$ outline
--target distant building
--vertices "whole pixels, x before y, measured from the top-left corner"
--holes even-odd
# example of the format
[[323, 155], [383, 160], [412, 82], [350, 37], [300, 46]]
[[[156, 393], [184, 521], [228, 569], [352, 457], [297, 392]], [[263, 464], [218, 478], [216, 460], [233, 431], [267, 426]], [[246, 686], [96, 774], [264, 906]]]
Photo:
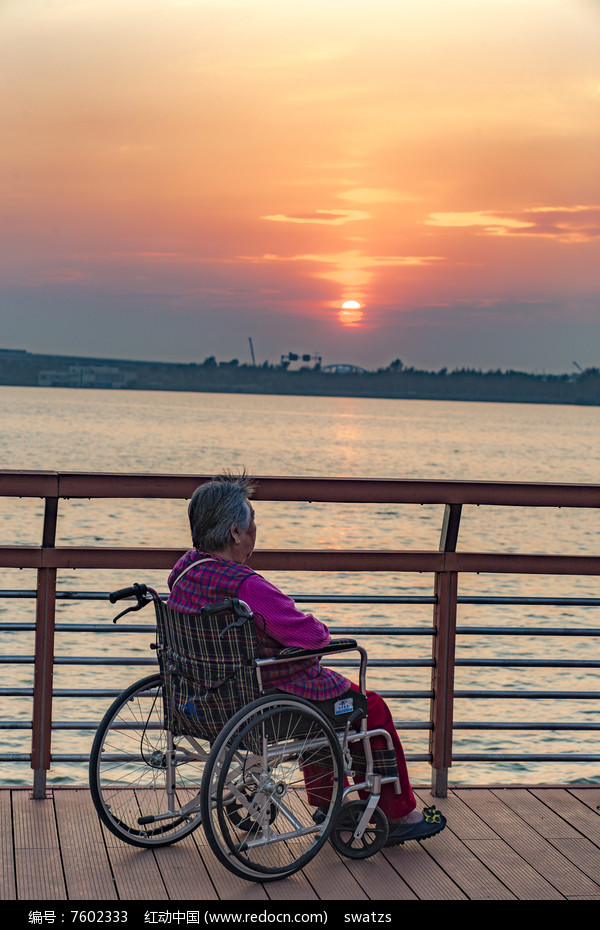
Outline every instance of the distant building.
[[117, 367], [84, 365], [70, 365], [67, 369], [59, 370], [48, 370], [40, 371], [38, 375], [38, 386], [50, 387], [92, 388], [101, 389], [123, 389], [131, 382], [132, 378]]
[[321, 368], [322, 372], [336, 374], [358, 374], [367, 373], [367, 370], [358, 366], [350, 364], [331, 364]]

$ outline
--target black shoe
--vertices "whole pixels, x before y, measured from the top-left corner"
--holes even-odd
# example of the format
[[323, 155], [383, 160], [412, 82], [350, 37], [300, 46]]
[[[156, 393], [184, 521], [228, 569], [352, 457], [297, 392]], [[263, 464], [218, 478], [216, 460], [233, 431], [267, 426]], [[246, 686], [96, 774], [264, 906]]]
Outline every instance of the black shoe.
[[446, 826], [446, 818], [433, 806], [423, 810], [424, 817], [422, 821], [415, 823], [403, 823], [391, 825], [385, 846], [400, 845], [409, 840], [422, 840], [440, 833]]
[[329, 811], [329, 807], [318, 807], [312, 816], [313, 821], [318, 825], [322, 824], [325, 820]]

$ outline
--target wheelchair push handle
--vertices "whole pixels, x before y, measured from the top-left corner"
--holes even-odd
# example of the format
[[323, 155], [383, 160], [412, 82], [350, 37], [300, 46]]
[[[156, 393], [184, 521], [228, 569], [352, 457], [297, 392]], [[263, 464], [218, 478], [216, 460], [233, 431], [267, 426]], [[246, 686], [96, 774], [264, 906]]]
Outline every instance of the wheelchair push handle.
[[247, 603], [234, 597], [229, 597], [220, 601], [207, 605], [201, 609], [201, 613], [206, 617], [226, 611], [233, 611], [239, 617], [247, 618], [252, 616], [252, 611]]
[[147, 586], [142, 584], [133, 584], [135, 585], [120, 589], [109, 594], [109, 600], [113, 604], [120, 600], [134, 596], [138, 597], [141, 596], [145, 597], [147, 590]]
[[109, 594], [109, 601], [113, 604], [120, 600], [128, 598], [135, 597], [137, 602], [136, 604], [127, 608], [120, 613], [112, 620], [115, 624], [119, 618], [130, 612], [139, 610], [146, 606], [156, 593], [145, 584], [134, 584], [134, 585], [117, 590]]

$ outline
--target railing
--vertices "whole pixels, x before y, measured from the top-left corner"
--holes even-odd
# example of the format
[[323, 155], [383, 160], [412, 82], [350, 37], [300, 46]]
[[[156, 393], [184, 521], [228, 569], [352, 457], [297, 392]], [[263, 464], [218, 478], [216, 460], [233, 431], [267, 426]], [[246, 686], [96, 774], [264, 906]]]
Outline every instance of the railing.
[[[428, 760], [432, 768], [432, 791], [437, 797], [446, 795], [449, 769], [454, 760], [500, 759], [506, 762], [523, 758], [517, 755], [453, 754], [454, 704], [456, 698], [520, 698], [531, 701], [544, 698], [598, 700], [600, 692], [502, 691], [455, 691], [454, 674], [456, 666], [508, 666], [600, 668], [598, 660], [506, 659], [455, 659], [456, 632], [468, 635], [556, 635], [599, 636], [600, 629], [456, 627], [458, 604], [526, 604], [600, 606], [600, 598], [502, 597], [458, 597], [459, 573], [507, 573], [531, 575], [600, 575], [600, 557], [456, 551], [462, 511], [464, 505], [600, 508], [600, 485], [584, 485], [486, 482], [259, 477], [255, 500], [390, 504], [443, 504], [445, 509], [438, 549], [425, 551], [379, 550], [256, 550], [249, 564], [257, 570], [363, 572], [426, 572], [434, 575], [434, 589], [428, 597], [354, 597], [298, 596], [296, 600], [327, 603], [414, 603], [433, 605], [433, 627], [384, 631], [386, 635], [432, 636], [431, 660], [380, 660], [383, 666], [425, 666], [431, 668], [431, 690], [411, 693], [430, 700], [429, 721], [417, 725], [430, 731]], [[195, 488], [210, 476], [133, 475], [0, 471], [0, 497], [43, 498], [45, 505], [41, 546], [0, 546], [0, 568], [27, 568], [37, 570], [37, 590], [8, 590], [0, 593], [8, 597], [36, 597], [34, 656], [4, 656], [1, 662], [34, 662], [34, 689], [2, 688], [0, 694], [34, 698], [31, 724], [0, 721], [2, 727], [32, 726], [30, 763], [34, 773], [34, 797], [45, 797], [46, 775], [52, 764], [53, 695], [53, 669], [60, 662], [88, 664], [94, 660], [84, 657], [56, 658], [54, 649], [56, 600], [65, 599], [98, 599], [106, 594], [57, 592], [57, 570], [70, 569], [170, 570], [183, 550], [168, 548], [55, 546], [59, 500], [76, 498], [189, 499]], [[459, 726], [476, 729], [599, 729], [598, 724], [536, 723], [468, 723]], [[153, 660], [116, 657], [105, 664], [150, 664]], [[600, 761], [600, 754], [568, 754], [568, 760]], [[78, 729], [97, 725], [86, 720], [53, 724]], [[106, 627], [69, 624], [67, 630], [105, 631]], [[3, 623], [0, 630], [32, 630], [32, 625]], [[347, 635], [366, 631], [332, 627], [332, 632]], [[22, 760], [22, 754], [5, 754], [0, 761]], [[385, 696], [406, 697], [412, 692], [392, 691]], [[563, 757], [528, 755], [529, 759], [557, 759]], [[110, 694], [110, 689], [94, 690], [90, 695]], [[376, 635], [377, 628], [369, 628], [369, 635]], [[136, 624], [126, 629], [145, 629]]]

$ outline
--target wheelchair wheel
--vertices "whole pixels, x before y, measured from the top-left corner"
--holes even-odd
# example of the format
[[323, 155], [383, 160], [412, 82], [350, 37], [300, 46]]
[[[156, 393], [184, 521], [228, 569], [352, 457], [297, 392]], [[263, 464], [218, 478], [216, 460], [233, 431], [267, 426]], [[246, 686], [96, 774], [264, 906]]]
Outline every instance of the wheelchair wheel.
[[218, 859], [229, 869], [242, 878], [263, 882], [290, 876], [309, 862], [328, 838], [341, 803], [344, 783], [344, 765], [339, 740], [328, 721], [308, 702], [295, 697], [267, 696], [258, 699], [237, 714], [216, 740], [205, 769], [201, 794], [202, 819], [208, 842]]
[[210, 746], [199, 740], [190, 741], [185, 737], [177, 737], [174, 742], [173, 782], [169, 784], [169, 735], [164, 726], [163, 701], [163, 686], [160, 676], [152, 675], [133, 684], [116, 699], [106, 713], [95, 736], [90, 759], [90, 787], [93, 801], [100, 819], [111, 832], [120, 839], [135, 846], [152, 847], [167, 845], [177, 841], [200, 825], [199, 794], [204, 765]]
[[354, 801], [342, 805], [336, 818], [331, 835], [331, 842], [335, 849], [348, 858], [359, 859], [370, 857], [383, 848], [388, 837], [389, 829], [388, 819], [379, 807], [374, 808], [361, 838], [354, 838], [354, 833], [360, 822], [367, 806], [367, 801]]

